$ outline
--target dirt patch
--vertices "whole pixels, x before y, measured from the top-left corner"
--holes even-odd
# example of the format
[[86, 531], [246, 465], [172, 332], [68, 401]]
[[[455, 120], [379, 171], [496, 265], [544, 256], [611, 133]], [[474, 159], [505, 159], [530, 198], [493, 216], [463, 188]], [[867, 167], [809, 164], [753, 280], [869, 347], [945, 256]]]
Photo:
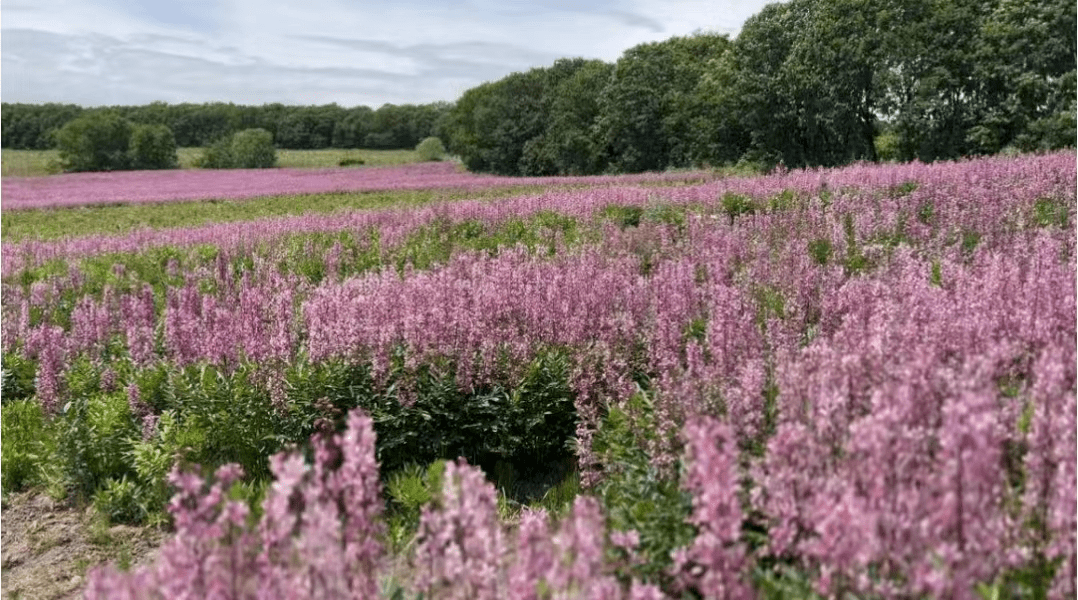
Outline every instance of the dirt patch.
[[167, 534], [157, 528], [142, 528], [119, 525], [109, 526], [89, 508], [79, 508], [63, 502], [58, 502], [41, 492], [26, 492], [5, 498], [0, 515], [0, 587], [4, 599], [64, 599], [81, 597], [87, 573], [95, 566], [111, 561], [122, 566], [142, 564], [152, 560]]

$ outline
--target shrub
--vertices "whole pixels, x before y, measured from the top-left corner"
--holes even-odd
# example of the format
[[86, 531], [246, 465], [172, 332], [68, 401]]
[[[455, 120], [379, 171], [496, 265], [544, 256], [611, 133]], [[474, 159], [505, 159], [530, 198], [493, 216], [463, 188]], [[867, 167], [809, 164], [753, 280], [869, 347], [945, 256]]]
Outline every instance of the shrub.
[[70, 121], [56, 133], [56, 141], [62, 168], [66, 171], [103, 171], [127, 169], [130, 165], [130, 157], [128, 151], [133, 128], [130, 122], [113, 113], [105, 112], [94, 112]]
[[231, 137], [226, 137], [218, 140], [204, 150], [201, 156], [196, 159], [195, 164], [198, 168], [221, 169], [232, 168], [233, 161], [231, 155]]
[[53, 460], [55, 441], [50, 424], [45, 417], [40, 403], [31, 399], [6, 402], [0, 417], [0, 440], [2, 444], [3, 467], [2, 472], [2, 490], [5, 495], [23, 488], [44, 482]]
[[177, 149], [175, 139], [171, 130], [166, 125], [136, 125], [132, 131], [128, 151], [131, 167], [138, 169], [163, 169], [176, 168], [178, 164]]
[[247, 129], [234, 134], [231, 139], [231, 156], [234, 168], [270, 168], [276, 166], [276, 152], [273, 142], [273, 137], [271, 133], [263, 129]]
[[263, 129], [248, 129], [236, 133], [229, 137], [222, 138], [205, 150], [203, 154], [196, 162], [197, 166], [203, 168], [270, 168], [276, 166], [276, 152], [273, 142], [273, 137], [271, 133]]
[[422, 161], [438, 161], [443, 160], [446, 150], [441, 140], [436, 137], [427, 137], [420, 142], [416, 147], [416, 151]]

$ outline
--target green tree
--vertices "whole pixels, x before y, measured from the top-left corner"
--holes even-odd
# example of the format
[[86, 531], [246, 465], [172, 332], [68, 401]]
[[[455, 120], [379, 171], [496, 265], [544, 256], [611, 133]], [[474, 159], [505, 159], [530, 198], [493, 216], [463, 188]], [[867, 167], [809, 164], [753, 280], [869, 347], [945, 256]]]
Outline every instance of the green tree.
[[128, 151], [131, 167], [137, 169], [169, 169], [178, 167], [177, 148], [173, 134], [167, 126], [160, 124], [158, 125], [135, 125], [132, 130]]
[[421, 161], [439, 161], [444, 158], [446, 151], [442, 141], [436, 137], [427, 137], [416, 146], [416, 151]]
[[256, 128], [240, 131], [219, 140], [206, 149], [198, 161], [198, 166], [204, 168], [270, 168], [276, 165], [276, 151], [271, 133], [263, 129]]
[[103, 171], [127, 169], [130, 165], [128, 149], [133, 127], [131, 123], [112, 112], [92, 112], [68, 122], [57, 132], [56, 141], [62, 168], [66, 171]]
[[697, 34], [686, 37], [676, 37], [660, 42], [641, 44], [626, 51], [614, 66], [610, 81], [600, 96], [601, 115], [597, 129], [610, 153], [612, 166], [618, 171], [633, 172], [663, 169], [670, 166], [687, 166], [692, 158], [688, 132], [692, 122], [691, 97], [708, 63], [722, 55], [730, 44], [726, 36], [711, 34]]
[[276, 152], [273, 142], [272, 134], [262, 129], [247, 129], [233, 134], [230, 146], [230, 154], [233, 168], [270, 168], [276, 165]]
[[[805, 163], [803, 136], [799, 129], [799, 114], [792, 95], [793, 85], [784, 67], [799, 32], [805, 27], [808, 17], [808, 2], [795, 0], [786, 4], [770, 4], [747, 20], [728, 53], [711, 63], [712, 70], [702, 78], [698, 93], [711, 95], [704, 103], [707, 112], [718, 117], [711, 123], [734, 122], [744, 129], [725, 132], [734, 148], [743, 149], [742, 158], [768, 166], [783, 161], [790, 165]], [[697, 142], [698, 153], [712, 156], [721, 155], [723, 150]]]
[[55, 135], [60, 128], [83, 113], [85, 109], [75, 105], [50, 103], [42, 105], [14, 103], [3, 103], [0, 109], [0, 130], [2, 130], [2, 144], [3, 148], [26, 149], [45, 149], [55, 146]]
[[605, 148], [595, 131], [600, 114], [599, 96], [609, 81], [613, 65], [597, 60], [574, 59], [565, 64], [572, 69], [571, 74], [559, 77], [553, 91], [547, 94], [543, 109], [546, 115], [546, 131], [526, 143], [522, 155], [522, 171], [537, 174], [583, 175], [601, 173], [607, 166], [607, 157]]
[[533, 69], [523, 73], [514, 73], [498, 81], [484, 84], [466, 91], [446, 117], [443, 127], [449, 141], [449, 149], [461, 158], [465, 165], [473, 171], [485, 171], [505, 175], [536, 175], [553, 173], [555, 166], [541, 139], [549, 125], [550, 106], [561, 82], [570, 77], [587, 62], [581, 59], [558, 60], [552, 67]]
[[969, 130], [968, 137], [974, 151], [995, 153], [1008, 145], [1022, 150], [1048, 149], [1075, 146], [1075, 94], [1077, 41], [1074, 33], [1078, 24], [1074, 4], [1060, 0], [1041, 0], [1034, 2], [999, 0], [990, 6], [980, 25], [977, 39], [975, 81], [979, 113], [976, 124]]

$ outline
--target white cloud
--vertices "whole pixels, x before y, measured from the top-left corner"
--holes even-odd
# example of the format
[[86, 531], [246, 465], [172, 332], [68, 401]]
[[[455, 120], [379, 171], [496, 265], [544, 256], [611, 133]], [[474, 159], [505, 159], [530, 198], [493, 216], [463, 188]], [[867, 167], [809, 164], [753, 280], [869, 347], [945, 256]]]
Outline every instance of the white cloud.
[[154, 100], [203, 102], [220, 100], [246, 104], [277, 102], [305, 104], [335, 102], [345, 105], [453, 100], [466, 89], [512, 72], [549, 64], [559, 57], [581, 56], [612, 61], [632, 45], [705, 30], [731, 33], [764, 3], [705, 2], [695, 0], [618, 2], [603, 0], [581, 3], [564, 0], [518, 3], [501, 0], [474, 0], [451, 4], [417, 0], [350, 2], [346, 0], [199, 0], [169, 4], [153, 0], [40, 0], [33, 3], [5, 1], [0, 53], [3, 101], [13, 102], [67, 101], [86, 105], [139, 104]]

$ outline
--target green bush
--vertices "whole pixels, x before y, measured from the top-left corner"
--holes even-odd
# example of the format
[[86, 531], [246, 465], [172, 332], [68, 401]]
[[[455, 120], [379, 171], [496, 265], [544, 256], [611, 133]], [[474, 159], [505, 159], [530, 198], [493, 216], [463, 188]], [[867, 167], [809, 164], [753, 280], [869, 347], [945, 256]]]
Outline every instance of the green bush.
[[129, 144], [132, 135], [133, 127], [130, 122], [113, 113], [105, 112], [93, 112], [66, 123], [56, 134], [56, 142], [62, 168], [66, 171], [105, 171], [126, 169], [130, 167]]
[[638, 571], [653, 581], [661, 581], [673, 563], [673, 551], [692, 542], [694, 531], [688, 520], [692, 507], [691, 495], [680, 488], [679, 481], [662, 476], [651, 462], [651, 458], [643, 448], [647, 439], [656, 435], [652, 409], [643, 394], [636, 394], [623, 406], [611, 407], [594, 438], [592, 450], [602, 459], [604, 476], [595, 491], [602, 503], [611, 529], [619, 531], [635, 530], [639, 535], [638, 555], [645, 560]]
[[203, 168], [270, 168], [275, 166], [277, 158], [272, 134], [264, 129], [246, 129], [219, 140], [206, 149], [203, 154], [196, 162], [197, 166]]
[[416, 147], [416, 151], [419, 155], [420, 160], [425, 161], [439, 161], [444, 159], [446, 150], [441, 140], [437, 137], [427, 137], [420, 142]]
[[89, 396], [79, 395], [65, 404], [59, 424], [58, 451], [66, 488], [78, 496], [88, 498], [110, 479], [117, 479], [134, 474], [126, 456], [133, 440], [138, 438], [140, 433], [130, 412], [126, 392], [120, 391], [112, 393], [99, 393]]
[[247, 129], [233, 134], [231, 141], [231, 156], [235, 168], [270, 168], [276, 165], [276, 152], [273, 142], [273, 137], [271, 133], [263, 129]]
[[136, 125], [132, 131], [130, 139], [128, 153], [131, 166], [137, 169], [169, 169], [178, 167], [177, 147], [174, 136], [171, 130], [165, 125]]
[[0, 417], [0, 442], [2, 457], [2, 491], [3, 495], [31, 486], [43, 483], [48, 479], [48, 472], [54, 464], [53, 455], [55, 448], [55, 438], [50, 425], [42, 412], [40, 404], [34, 399], [5, 402]]
[[221, 169], [232, 168], [233, 162], [231, 155], [231, 137], [225, 137], [215, 142], [204, 150], [200, 157], [195, 160], [195, 166], [202, 168], [217, 169]]

